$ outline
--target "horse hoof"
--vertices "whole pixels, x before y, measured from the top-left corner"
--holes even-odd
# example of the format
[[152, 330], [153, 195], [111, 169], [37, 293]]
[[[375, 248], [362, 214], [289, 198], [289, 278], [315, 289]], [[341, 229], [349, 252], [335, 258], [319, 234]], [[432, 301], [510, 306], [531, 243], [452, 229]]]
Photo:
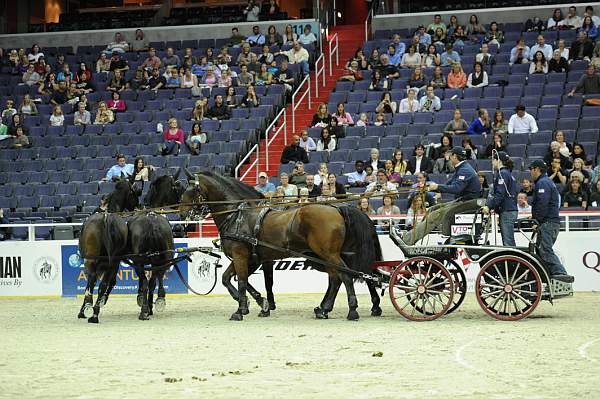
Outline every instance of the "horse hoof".
[[268, 313], [270, 310], [270, 306], [267, 300], [263, 299], [262, 303], [261, 304], [261, 313]]
[[140, 307], [142, 307], [144, 300], [144, 296], [142, 294], [138, 294], [137, 299], [137, 305]]
[[317, 308], [314, 308], [315, 317], [318, 319], [328, 319], [328, 314], [321, 309], [320, 307], [315, 307]]
[[378, 317], [382, 315], [382, 309], [378, 307], [377, 308], [373, 308], [371, 311], [371, 316], [376, 317]]
[[107, 301], [107, 297], [106, 296], [102, 296], [98, 301], [98, 305], [100, 309], [101, 308], [104, 307]]
[[231, 321], [242, 321], [243, 319], [243, 315], [241, 313], [237, 312], [236, 312], [232, 314], [230, 318]]
[[275, 302], [270, 302], [269, 305], [269, 310], [276, 310], [276, 306]]
[[147, 313], [140, 313], [139, 317], [137, 318], [140, 320], [149, 320], [149, 314]]
[[270, 316], [270, 312], [269, 310], [265, 311], [262, 311], [262, 309], [258, 315], [258, 317], [268, 317]]
[[245, 309], [241, 311], [241, 314], [244, 315], [248, 315], [249, 313], [249, 309]]
[[166, 305], [166, 302], [165, 298], [158, 298], [155, 303], [154, 306], [157, 311], [157, 312], [161, 312], [165, 309]]
[[148, 315], [151, 316], [153, 315], [153, 311], [151, 310], [149, 310]]
[[359, 315], [357, 311], [355, 310], [350, 310], [347, 316], [347, 320], [357, 320], [359, 319]]
[[98, 324], [99, 322], [99, 320], [97, 316], [93, 316], [89, 318], [88, 319], [88, 323]]
[[93, 307], [91, 303], [87, 303], [84, 305], [83, 312], [84, 318], [89, 318], [93, 316]]
[[78, 319], [83, 319], [87, 318], [83, 312], [79, 312], [78, 317], [77, 315]]

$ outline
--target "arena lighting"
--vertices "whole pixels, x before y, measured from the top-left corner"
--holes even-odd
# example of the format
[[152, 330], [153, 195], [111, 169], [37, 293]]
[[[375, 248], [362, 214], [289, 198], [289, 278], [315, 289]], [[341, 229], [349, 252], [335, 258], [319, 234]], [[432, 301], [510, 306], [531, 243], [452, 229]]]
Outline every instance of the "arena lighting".
[[342, 17], [341, 11], [340, 13], [338, 10], [337, 15], [337, 17], [340, 18]]

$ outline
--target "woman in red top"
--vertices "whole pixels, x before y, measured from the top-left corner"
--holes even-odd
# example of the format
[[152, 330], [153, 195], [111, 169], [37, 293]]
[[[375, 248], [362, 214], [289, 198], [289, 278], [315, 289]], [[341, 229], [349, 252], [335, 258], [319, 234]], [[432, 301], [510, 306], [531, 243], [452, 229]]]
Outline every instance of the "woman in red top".
[[118, 92], [113, 92], [112, 95], [112, 99], [107, 102], [107, 107], [114, 112], [123, 112], [126, 110], [126, 106], [125, 101], [120, 99], [120, 93]]
[[185, 139], [184, 133], [182, 129], [178, 127], [177, 121], [174, 117], [168, 120], [169, 127], [163, 132], [164, 143], [161, 148], [162, 155], [175, 154], [176, 156], [179, 152], [180, 147], [183, 143]]
[[448, 74], [447, 83], [448, 88], [463, 88], [466, 86], [467, 78], [466, 74], [464, 73], [460, 64], [457, 63], [453, 65], [451, 72]]

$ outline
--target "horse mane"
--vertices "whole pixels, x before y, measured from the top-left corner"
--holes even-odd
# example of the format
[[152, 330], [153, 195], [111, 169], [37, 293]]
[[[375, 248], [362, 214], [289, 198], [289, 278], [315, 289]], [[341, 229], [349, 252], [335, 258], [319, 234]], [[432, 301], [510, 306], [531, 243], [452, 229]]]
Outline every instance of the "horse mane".
[[227, 200], [240, 199], [259, 199], [264, 198], [264, 195], [252, 187], [232, 177], [222, 175], [208, 171], [200, 171], [198, 174], [213, 180], [224, 189], [222, 191]]

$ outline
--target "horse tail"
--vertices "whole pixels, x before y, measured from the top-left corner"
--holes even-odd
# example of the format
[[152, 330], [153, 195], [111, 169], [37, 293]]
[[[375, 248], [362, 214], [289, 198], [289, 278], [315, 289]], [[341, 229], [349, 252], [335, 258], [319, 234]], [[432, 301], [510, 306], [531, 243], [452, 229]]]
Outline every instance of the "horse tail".
[[110, 214], [105, 214], [103, 220], [104, 220], [103, 239], [107, 254], [109, 265], [112, 264], [114, 255], [120, 255], [127, 244], [126, 230], [124, 231], [119, 225], [118, 220], [119, 222], [118, 216]]
[[350, 268], [367, 273], [371, 273], [374, 262], [382, 259], [382, 252], [380, 243], [374, 226], [370, 218], [356, 207], [346, 206], [340, 206], [339, 210], [344, 219], [346, 228], [346, 233], [344, 241], [343, 250], [352, 252], [352, 256], [344, 256]]

